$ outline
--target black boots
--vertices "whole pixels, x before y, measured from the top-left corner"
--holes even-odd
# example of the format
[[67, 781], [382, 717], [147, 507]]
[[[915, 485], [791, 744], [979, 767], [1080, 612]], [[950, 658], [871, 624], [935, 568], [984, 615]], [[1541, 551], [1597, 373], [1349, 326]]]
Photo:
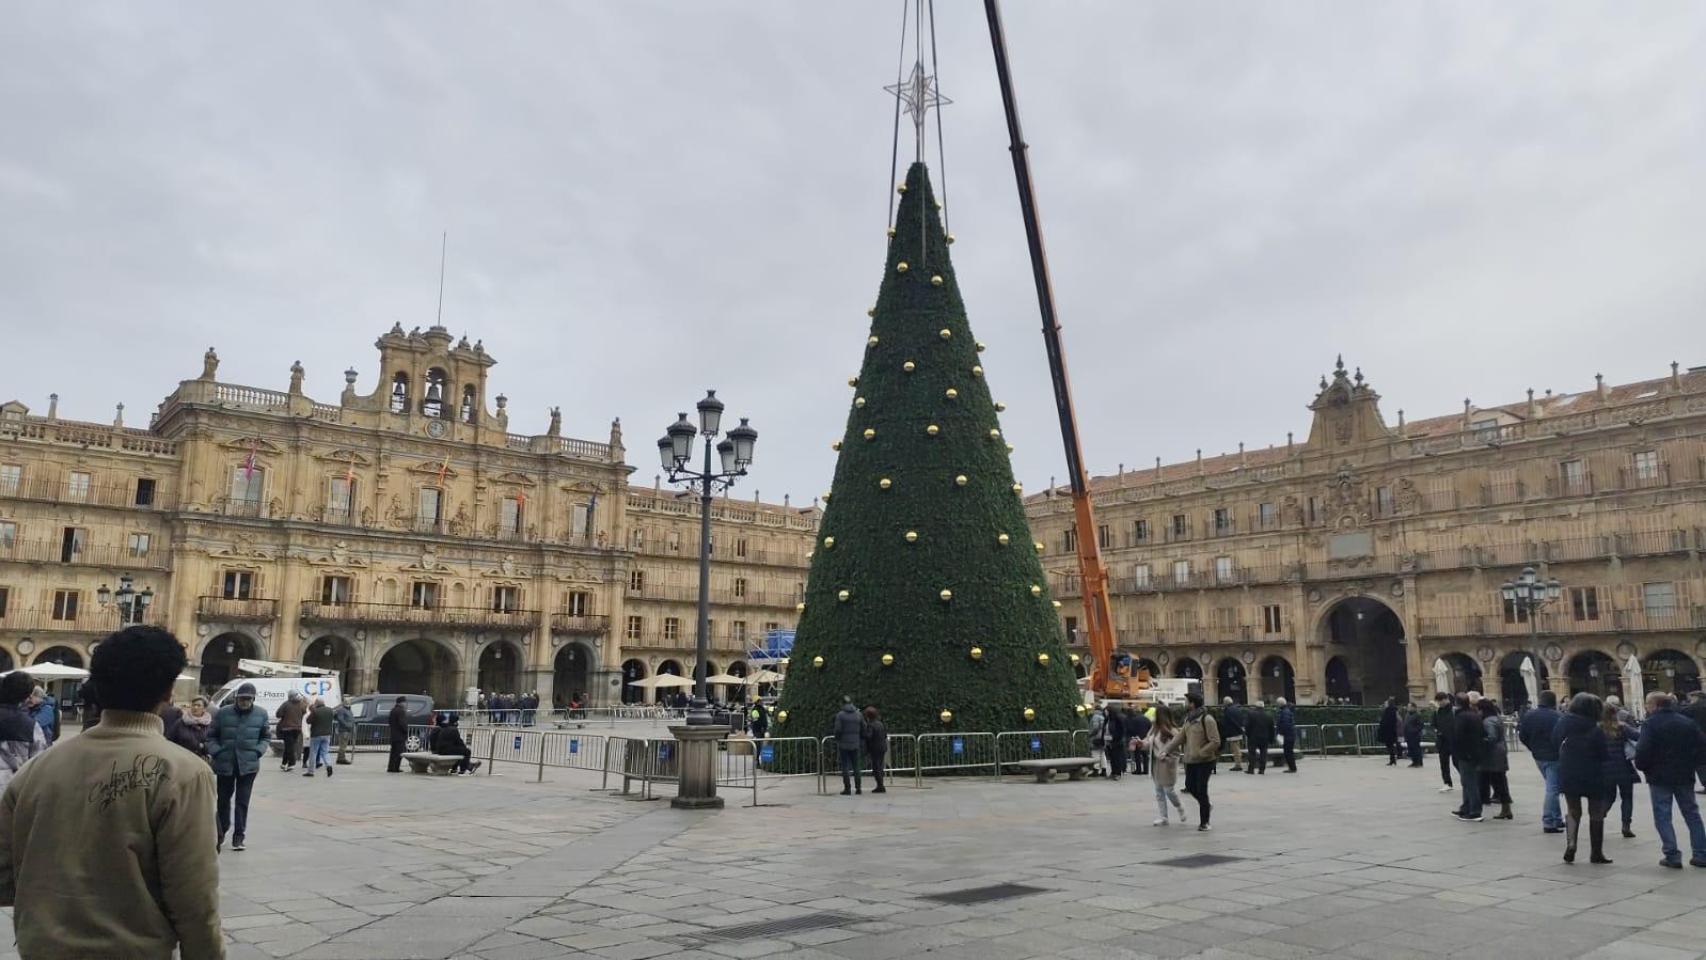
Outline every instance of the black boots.
[[1613, 862], [1604, 855], [1603, 849], [1604, 837], [1604, 820], [1591, 820], [1589, 825], [1591, 850], [1590, 862], [1596, 864], [1609, 864]]
[[1500, 820], [1512, 820], [1513, 816], [1510, 802], [1500, 804], [1500, 812], [1493, 817], [1493, 819]]

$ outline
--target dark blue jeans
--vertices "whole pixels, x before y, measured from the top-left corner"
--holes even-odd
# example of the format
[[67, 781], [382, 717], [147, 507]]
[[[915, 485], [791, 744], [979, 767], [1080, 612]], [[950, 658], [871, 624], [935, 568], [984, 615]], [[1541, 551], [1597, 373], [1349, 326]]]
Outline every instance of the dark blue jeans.
[[850, 789], [862, 790], [860, 763], [860, 751], [856, 748], [852, 749], [840, 748], [838, 751], [844, 792]]
[[1482, 816], [1482, 789], [1479, 769], [1473, 761], [1467, 762], [1458, 761], [1457, 765], [1463, 800], [1461, 810], [1463, 816], [1473, 818]]
[[[241, 775], [216, 777], [217, 809], [216, 813], [218, 837], [222, 840], [234, 826], [233, 840], [238, 841], [245, 839], [248, 807], [251, 793], [257, 773]], [[235, 797], [235, 822], [232, 821], [232, 802]], [[1668, 806], [1666, 817], [1668, 823]]]
[[1659, 835], [1665, 860], [1677, 862], [1681, 857], [1670, 811], [1674, 802], [1680, 813], [1689, 832], [1693, 859], [1706, 861], [1706, 830], [1690, 783], [1676, 788], [1648, 782], [1656, 829]]

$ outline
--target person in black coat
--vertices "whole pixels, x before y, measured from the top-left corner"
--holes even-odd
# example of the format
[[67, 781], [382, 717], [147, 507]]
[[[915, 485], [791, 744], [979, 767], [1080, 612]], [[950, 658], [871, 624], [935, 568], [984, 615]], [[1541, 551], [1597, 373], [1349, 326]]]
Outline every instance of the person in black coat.
[[1111, 704], [1107, 707], [1105, 732], [1106, 740], [1105, 750], [1108, 760], [1108, 779], [1117, 780], [1127, 770], [1128, 719], [1122, 707]]
[[864, 724], [862, 734], [863, 746], [872, 768], [873, 777], [876, 785], [872, 793], [886, 793], [885, 780], [885, 761], [888, 745], [886, 728], [879, 717], [879, 712], [874, 705], [869, 705], [863, 710]]
[[1233, 759], [1232, 772], [1239, 772], [1243, 767], [1242, 748], [1245, 736], [1244, 722], [1247, 715], [1246, 708], [1229, 697], [1224, 697], [1222, 703], [1222, 716], [1219, 724], [1223, 740], [1230, 750]]
[[440, 755], [461, 757], [455, 769], [458, 775], [467, 775], [472, 773], [471, 751], [462, 738], [454, 715], [447, 715], [435, 730], [431, 752]]
[[1483, 797], [1480, 768], [1485, 752], [1485, 731], [1482, 716], [1465, 695], [1454, 699], [1455, 713], [1452, 720], [1451, 737], [1453, 756], [1462, 790], [1462, 804], [1454, 814], [1458, 819], [1468, 822], [1482, 822]]
[[1379, 720], [1377, 730], [1377, 741], [1386, 746], [1389, 766], [1397, 765], [1399, 753], [1398, 749], [1400, 729], [1400, 722], [1394, 700], [1389, 698], [1385, 702]]
[[1259, 701], [1248, 708], [1244, 720], [1247, 752], [1245, 774], [1265, 774], [1269, 751], [1272, 747], [1274, 736], [1274, 720]]
[[1409, 766], [1413, 768], [1423, 767], [1423, 743], [1424, 724], [1419, 711], [1407, 706], [1403, 712], [1403, 734], [1410, 761]]
[[1518, 726], [1519, 739], [1529, 752], [1542, 776], [1544, 783], [1542, 814], [1543, 831], [1547, 833], [1563, 833], [1563, 819], [1560, 808], [1557, 775], [1558, 756], [1551, 736], [1561, 716], [1556, 709], [1557, 697], [1551, 690], [1540, 691], [1539, 705], [1523, 714]]
[[1632, 761], [1640, 734], [1633, 726], [1619, 718], [1627, 714], [1609, 698], [1604, 706], [1602, 725], [1607, 737], [1607, 754], [1603, 765], [1608, 792], [1607, 799], [1608, 809], [1621, 798], [1621, 833], [1624, 838], [1633, 838], [1632, 822], [1633, 808], [1633, 785], [1639, 780]]
[[[1679, 707], [1680, 712], [1694, 721], [1701, 730], [1706, 731], [1706, 691], [1696, 690], [1689, 695], [1688, 704], [1684, 707]], [[1696, 775], [1702, 788], [1701, 793], [1706, 793], [1706, 756], [1701, 756], [1696, 768]]]
[[398, 696], [388, 716], [390, 751], [387, 772], [396, 773], [401, 772], [401, 758], [406, 748], [409, 724], [408, 720], [409, 716], [405, 698]]
[[[1154, 724], [1143, 710], [1133, 710], [1125, 715], [1125, 729], [1128, 747], [1131, 741], [1147, 739]], [[1149, 772], [1149, 750], [1140, 748], [1130, 754], [1134, 773], [1146, 776]]]
[[1605, 773], [1608, 751], [1607, 737], [1601, 723], [1604, 707], [1600, 698], [1587, 693], [1579, 693], [1570, 701], [1570, 708], [1556, 726], [1552, 737], [1559, 753], [1559, 786], [1567, 808], [1565, 863], [1573, 863], [1577, 851], [1579, 828], [1585, 804], [1589, 821], [1592, 863], [1610, 863], [1603, 853], [1604, 818], [1609, 806]]
[[1660, 837], [1663, 855], [1661, 866], [1681, 869], [1681, 856], [1671, 818], [1672, 803], [1678, 808], [1689, 832], [1692, 852], [1691, 865], [1706, 868], [1706, 829], [1692, 791], [1697, 768], [1706, 764], [1706, 734], [1692, 719], [1678, 711], [1675, 696], [1655, 692], [1647, 697], [1648, 716], [1637, 745], [1636, 766], [1645, 774], [1654, 812], [1655, 828]]
[[1433, 724], [1435, 731], [1435, 743], [1443, 784], [1439, 792], [1448, 794], [1454, 790], [1452, 777], [1453, 755], [1452, 735], [1455, 716], [1452, 697], [1444, 692], [1435, 694], [1435, 711], [1433, 717]]

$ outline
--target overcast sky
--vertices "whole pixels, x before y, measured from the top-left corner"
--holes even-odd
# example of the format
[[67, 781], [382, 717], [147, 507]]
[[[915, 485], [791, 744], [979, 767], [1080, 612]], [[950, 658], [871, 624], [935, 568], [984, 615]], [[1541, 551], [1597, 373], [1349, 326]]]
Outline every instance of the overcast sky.
[[[347, 365], [373, 386], [379, 332], [434, 322], [441, 230], [450, 232], [443, 323], [493, 353], [492, 391], [509, 394], [512, 431], [543, 432], [551, 404], [564, 407], [566, 433], [599, 440], [620, 415], [639, 483], [651, 482], [656, 435], [709, 386], [762, 431], [754, 474], [737, 492], [806, 501], [826, 488], [883, 261], [899, 2], [686, 2], [147, 4], [9, 3], [0, 45], [0, 389], [42, 413], [53, 390], [66, 417], [106, 420], [119, 400], [137, 425], [214, 344], [224, 380], [284, 389], [292, 359], [307, 365], [309, 394], [335, 403]], [[1088, 458], [1097, 473], [1303, 436], [1316, 380], [1339, 352], [1412, 419], [1521, 398], [1524, 387], [1576, 390], [1706, 362], [1701, 323], [1706, 291], [1706, 3], [1008, 2], [1009, 39]], [[981, 3], [941, 0], [937, 10], [955, 263], [1023, 481], [1034, 490], [1064, 470]]]

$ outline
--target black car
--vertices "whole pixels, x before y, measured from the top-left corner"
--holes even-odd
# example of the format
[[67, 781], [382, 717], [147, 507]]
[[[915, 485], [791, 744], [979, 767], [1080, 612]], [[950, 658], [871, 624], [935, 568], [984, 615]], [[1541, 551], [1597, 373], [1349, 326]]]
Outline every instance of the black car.
[[411, 728], [406, 748], [413, 752], [421, 749], [423, 731], [434, 723], [434, 703], [432, 698], [423, 695], [369, 694], [349, 698], [348, 704], [357, 725], [356, 744], [365, 745], [384, 744], [389, 742], [389, 715], [398, 697], [403, 697], [408, 714], [408, 723]]

